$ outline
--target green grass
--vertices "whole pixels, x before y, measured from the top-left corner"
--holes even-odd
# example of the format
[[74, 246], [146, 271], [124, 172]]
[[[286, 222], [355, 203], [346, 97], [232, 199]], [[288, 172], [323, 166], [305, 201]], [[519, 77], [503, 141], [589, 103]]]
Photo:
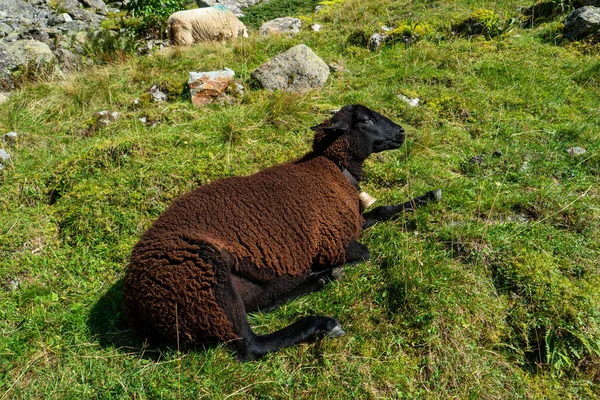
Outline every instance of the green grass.
[[[600, 251], [600, 126], [598, 113], [600, 72], [597, 44], [570, 44], [557, 37], [561, 16], [530, 29], [517, 28], [492, 39], [453, 36], [450, 28], [481, 7], [495, 10], [505, 21], [517, 16], [518, 1], [481, 1], [426, 2], [350, 0], [304, 16], [305, 26], [296, 38], [251, 38], [223, 45], [201, 45], [97, 67], [59, 81], [29, 84], [0, 106], [0, 133], [18, 131], [17, 143], [0, 143], [13, 157], [0, 175], [0, 285], [8, 287], [10, 279], [22, 282], [17, 290], [0, 290], [0, 393], [10, 398], [600, 398], [600, 282], [598, 266]], [[250, 319], [257, 332], [271, 332], [307, 314], [335, 315], [348, 334], [342, 338], [289, 348], [252, 363], [238, 364], [224, 346], [202, 349], [152, 348], [130, 335], [120, 309], [121, 282], [131, 249], [145, 229], [178, 196], [196, 186], [226, 176], [249, 174], [307, 152], [311, 142], [311, 126], [324, 120], [330, 110], [355, 101], [374, 108], [402, 124], [408, 133], [404, 148], [375, 156], [367, 162], [364, 188], [382, 204], [401, 202], [439, 186], [444, 192], [444, 200], [396, 221], [378, 224], [361, 238], [370, 247], [373, 260], [348, 269], [345, 278], [267, 314], [252, 314]], [[184, 96], [165, 103], [133, 103], [155, 84], [183, 85], [188, 71], [230, 68], [249, 87], [251, 72], [267, 59], [298, 43], [305, 43], [328, 62], [342, 64], [346, 71], [332, 74], [323, 89], [299, 95], [250, 90], [238, 105], [194, 109]], [[375, 30], [385, 24], [395, 27], [407, 22], [427, 24], [430, 32], [410, 46], [391, 44], [376, 52], [348, 45], [346, 39], [356, 29]], [[118, 110], [122, 116], [110, 126], [85, 135], [97, 110]], [[422, 105], [413, 109], [397, 97], [400, 93], [421, 98]], [[588, 152], [575, 158], [566, 152], [572, 146], [584, 147]], [[311, 21], [323, 24], [323, 32], [312, 32], [306, 25]], [[159, 123], [151, 129], [138, 120], [143, 115]], [[469, 163], [470, 157], [482, 155], [482, 164]]]

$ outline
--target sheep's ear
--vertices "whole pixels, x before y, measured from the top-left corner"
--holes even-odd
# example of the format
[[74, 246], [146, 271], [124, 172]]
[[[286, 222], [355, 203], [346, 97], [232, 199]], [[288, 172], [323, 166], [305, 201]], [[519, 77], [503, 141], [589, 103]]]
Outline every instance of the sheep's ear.
[[350, 125], [347, 120], [343, 119], [339, 119], [328, 125], [324, 124], [319, 124], [310, 128], [314, 131], [322, 130], [327, 133], [337, 133], [341, 134], [346, 133], [350, 130]]

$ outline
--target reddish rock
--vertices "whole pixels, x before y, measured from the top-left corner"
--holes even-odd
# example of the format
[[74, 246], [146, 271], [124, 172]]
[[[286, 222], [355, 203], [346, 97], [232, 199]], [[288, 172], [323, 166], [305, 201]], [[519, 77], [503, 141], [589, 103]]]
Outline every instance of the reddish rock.
[[209, 104], [222, 93], [226, 90], [232, 81], [235, 73], [230, 69], [226, 68], [220, 71], [200, 72], [190, 72], [188, 84], [190, 91], [192, 102], [195, 107], [200, 107]]

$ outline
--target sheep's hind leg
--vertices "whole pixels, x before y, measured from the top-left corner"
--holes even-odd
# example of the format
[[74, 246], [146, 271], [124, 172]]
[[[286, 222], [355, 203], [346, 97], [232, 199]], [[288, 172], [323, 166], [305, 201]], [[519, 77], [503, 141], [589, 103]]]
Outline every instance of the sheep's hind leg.
[[429, 192], [423, 195], [401, 204], [384, 206], [380, 206], [370, 211], [363, 214], [364, 221], [363, 226], [363, 230], [373, 225], [377, 222], [388, 220], [404, 212], [412, 211], [419, 207], [423, 206], [429, 203], [441, 200], [442, 194], [441, 190], [437, 189]]
[[[246, 308], [244, 302], [234, 286], [232, 279], [222, 279], [216, 278], [219, 283], [216, 288], [216, 296], [217, 300], [233, 327], [234, 334], [239, 338], [230, 342], [236, 352], [240, 361], [246, 361], [258, 359], [268, 353], [303, 342], [311, 342], [321, 339], [326, 336], [333, 337], [341, 336], [345, 333], [335, 318], [318, 316], [305, 317], [278, 331], [263, 335], [258, 335], [253, 332], [247, 319]], [[216, 271], [221, 275], [222, 271]]]
[[343, 276], [343, 269], [339, 267], [337, 268], [330, 268], [320, 271], [316, 271], [300, 276], [285, 276], [277, 277], [267, 281], [257, 282], [234, 274], [232, 279], [234, 287], [242, 299], [247, 312], [259, 310], [265, 312], [275, 309], [287, 302], [306, 294], [320, 290], [329, 282]]

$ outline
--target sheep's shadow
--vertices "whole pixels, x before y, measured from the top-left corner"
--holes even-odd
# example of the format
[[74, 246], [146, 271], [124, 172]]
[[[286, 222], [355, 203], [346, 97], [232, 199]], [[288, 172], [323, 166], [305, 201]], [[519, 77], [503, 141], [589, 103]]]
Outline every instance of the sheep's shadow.
[[[91, 340], [97, 342], [102, 348], [111, 349], [124, 353], [134, 353], [143, 358], [154, 360], [158, 360], [166, 353], [177, 351], [177, 347], [167, 344], [151, 345], [134, 335], [130, 329], [123, 313], [122, 304], [123, 279], [120, 279], [107, 290], [93, 306], [88, 316], [87, 323], [91, 338]], [[179, 350], [188, 351], [193, 350], [198, 351], [202, 351], [215, 346], [195, 346], [192, 348], [186, 347]]]

